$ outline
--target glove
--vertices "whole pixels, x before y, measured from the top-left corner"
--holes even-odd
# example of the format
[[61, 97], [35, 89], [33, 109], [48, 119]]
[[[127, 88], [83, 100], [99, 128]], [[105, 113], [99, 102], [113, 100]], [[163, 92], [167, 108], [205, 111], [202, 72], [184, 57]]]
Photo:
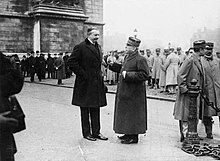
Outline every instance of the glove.
[[125, 80], [126, 72], [127, 71], [123, 71], [122, 74], [122, 75]]

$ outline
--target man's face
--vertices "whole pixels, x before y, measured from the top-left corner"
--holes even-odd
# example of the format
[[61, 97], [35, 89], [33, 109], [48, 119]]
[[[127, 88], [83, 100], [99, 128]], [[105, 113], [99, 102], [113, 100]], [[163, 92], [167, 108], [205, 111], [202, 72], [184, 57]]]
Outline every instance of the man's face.
[[150, 57], [151, 53], [150, 51], [147, 51], [147, 56]]
[[91, 31], [88, 37], [93, 43], [96, 43], [98, 41], [99, 37], [99, 31], [95, 29]]
[[207, 51], [207, 49], [202, 49], [201, 47], [199, 54], [199, 56], [204, 56]]
[[127, 54], [128, 54], [132, 53], [135, 49], [134, 47], [127, 44], [126, 45], [125, 50]]
[[212, 55], [213, 51], [212, 49], [206, 49], [206, 50], [205, 54], [209, 56]]

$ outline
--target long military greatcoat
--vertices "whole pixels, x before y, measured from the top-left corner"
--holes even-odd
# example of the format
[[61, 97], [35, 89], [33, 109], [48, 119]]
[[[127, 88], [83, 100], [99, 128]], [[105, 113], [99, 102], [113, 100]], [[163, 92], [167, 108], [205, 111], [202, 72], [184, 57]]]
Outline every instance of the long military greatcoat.
[[155, 79], [159, 79], [160, 78], [161, 64], [162, 60], [160, 55], [155, 55], [152, 59], [152, 78]]
[[[204, 59], [201, 59], [202, 64], [204, 68], [206, 74], [204, 75], [206, 76], [205, 83], [205, 90], [204, 90], [206, 95], [209, 99], [210, 101], [214, 103], [214, 105], [220, 108], [220, 59], [214, 58], [212, 59], [214, 60], [209, 60], [209, 62], [206, 58], [202, 58]], [[213, 108], [209, 106], [205, 103], [204, 110], [204, 116], [216, 116], [216, 115], [220, 116], [220, 113], [217, 114], [217, 113]]]
[[[134, 53], [126, 57], [121, 69], [118, 86], [117, 85], [117, 90], [115, 103], [114, 120], [114, 125], [113, 129], [116, 133], [125, 134], [141, 134], [146, 132], [147, 128], [147, 110], [146, 89], [145, 82], [149, 75], [148, 67], [146, 59], [137, 52]], [[127, 71], [126, 75], [125, 80], [122, 75], [121, 76], [122, 71]]]
[[[174, 119], [179, 120], [186, 121], [188, 120], [189, 110], [189, 103], [190, 99], [188, 93], [187, 95], [188, 88], [192, 79], [196, 79], [198, 81], [197, 85], [199, 85], [201, 89], [204, 89], [204, 71], [198, 58], [194, 52], [191, 57], [185, 60], [179, 69], [177, 76], [177, 81], [179, 89], [174, 107]], [[198, 118], [202, 116], [203, 110], [203, 102], [200, 96], [198, 96], [197, 107], [198, 107], [197, 112]]]
[[165, 66], [164, 65], [166, 72], [166, 85], [177, 85], [177, 75], [179, 67], [180, 61], [179, 57], [174, 53], [171, 53], [167, 58], [167, 60]]
[[105, 87], [101, 71], [102, 55], [103, 57], [100, 46], [98, 44], [94, 45], [90, 43], [88, 39], [85, 40], [85, 41], [75, 46], [71, 55], [68, 61], [68, 64], [70, 68], [76, 75], [75, 83], [74, 88], [73, 95], [72, 104], [75, 105], [83, 107], [90, 107], [95, 108], [105, 106], [107, 105], [106, 96], [106, 87]]

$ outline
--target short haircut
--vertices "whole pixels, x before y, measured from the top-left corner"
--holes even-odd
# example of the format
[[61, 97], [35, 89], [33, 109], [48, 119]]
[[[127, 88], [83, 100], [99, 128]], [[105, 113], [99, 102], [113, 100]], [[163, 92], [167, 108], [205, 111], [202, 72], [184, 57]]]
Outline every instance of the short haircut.
[[98, 28], [94, 27], [89, 27], [87, 30], [87, 34], [90, 35], [91, 33], [91, 31], [96, 30], [98, 30]]

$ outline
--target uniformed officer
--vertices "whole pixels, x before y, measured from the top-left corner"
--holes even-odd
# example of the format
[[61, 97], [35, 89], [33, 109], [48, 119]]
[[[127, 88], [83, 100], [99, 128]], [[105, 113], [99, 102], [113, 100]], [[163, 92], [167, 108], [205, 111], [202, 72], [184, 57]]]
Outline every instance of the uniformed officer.
[[[212, 101], [215, 106], [220, 108], [220, 99], [218, 99], [220, 95], [220, 60], [217, 58], [213, 57], [213, 51], [214, 43], [210, 42], [207, 42], [206, 45], [206, 50], [207, 50], [204, 56], [201, 60], [201, 62], [205, 72], [205, 87], [204, 92], [205, 94], [208, 98], [211, 103]], [[212, 139], [213, 139], [212, 128], [213, 121], [212, 120], [212, 116], [220, 116], [220, 113], [215, 110], [206, 103], [204, 105], [203, 122], [205, 126], [205, 130], [207, 135], [207, 138]]]
[[[204, 72], [201, 64], [200, 57], [204, 55], [205, 51], [206, 42], [203, 40], [198, 40], [193, 43], [194, 51], [194, 52], [189, 59], [185, 59], [185, 60], [179, 69], [177, 76], [177, 80], [178, 86], [179, 88], [174, 107], [174, 119], [179, 120], [180, 131], [181, 137], [180, 141], [184, 141], [185, 136], [186, 138], [186, 133], [188, 130], [188, 125], [189, 107], [189, 103], [190, 99], [188, 94], [188, 88], [191, 84], [192, 79], [196, 79], [198, 81], [197, 84], [202, 89], [204, 89]], [[197, 110], [202, 109], [202, 104], [198, 104], [197, 106], [199, 109]], [[200, 95], [198, 103], [202, 101]], [[200, 115], [202, 110], [200, 110]]]

